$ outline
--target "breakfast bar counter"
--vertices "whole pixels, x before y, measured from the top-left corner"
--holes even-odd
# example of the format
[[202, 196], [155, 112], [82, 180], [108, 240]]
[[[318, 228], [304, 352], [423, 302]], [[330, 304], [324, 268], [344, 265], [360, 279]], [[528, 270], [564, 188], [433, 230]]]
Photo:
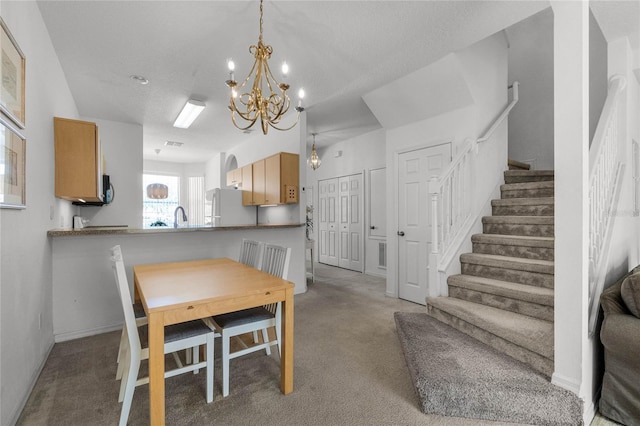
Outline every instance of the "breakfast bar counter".
[[174, 233], [197, 232], [208, 232], [221, 231], [242, 230], [265, 229], [293, 228], [306, 226], [305, 224], [293, 223], [291, 224], [268, 224], [250, 225], [228, 226], [221, 226], [217, 227], [211, 226], [191, 226], [174, 228], [172, 227], [153, 227], [141, 229], [139, 228], [130, 228], [126, 226], [93, 226], [77, 229], [60, 228], [47, 231], [48, 237], [58, 237], [100, 235], [116, 235], [139, 234]]
[[292, 252], [288, 280], [294, 283], [294, 294], [304, 293], [307, 288], [305, 264], [305, 224], [276, 224], [221, 227], [187, 227], [175, 228], [169, 227], [142, 229], [123, 227], [103, 227], [75, 229], [52, 229], [47, 232], [52, 249], [52, 272], [53, 330], [55, 342], [59, 342], [120, 329], [123, 322], [122, 310], [110, 260], [110, 249], [116, 245], [121, 245], [127, 276], [133, 284], [133, 265], [137, 265], [219, 258], [238, 259], [241, 243], [244, 238], [290, 247]]

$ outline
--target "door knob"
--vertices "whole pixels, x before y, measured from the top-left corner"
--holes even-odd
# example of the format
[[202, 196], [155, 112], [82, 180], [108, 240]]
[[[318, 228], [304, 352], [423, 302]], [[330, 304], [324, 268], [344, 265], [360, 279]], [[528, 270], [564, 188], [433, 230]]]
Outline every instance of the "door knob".
[[398, 231], [397, 234], [399, 236], [403, 236], [406, 234], [402, 231]]
[[371, 231], [372, 230], [376, 229], [376, 227], [374, 226], [370, 226]]

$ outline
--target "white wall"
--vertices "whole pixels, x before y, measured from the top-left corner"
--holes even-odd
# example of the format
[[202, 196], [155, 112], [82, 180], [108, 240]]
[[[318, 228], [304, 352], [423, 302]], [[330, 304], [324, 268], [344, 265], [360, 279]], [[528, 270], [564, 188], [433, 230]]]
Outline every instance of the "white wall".
[[[397, 268], [398, 238], [396, 234], [398, 227], [397, 202], [397, 158], [400, 153], [444, 143], [452, 142], [452, 151], [454, 157], [467, 138], [478, 139], [507, 105], [507, 50], [506, 41], [502, 34], [497, 34], [455, 53], [459, 69], [451, 71], [461, 73], [468, 87], [473, 103], [465, 107], [414, 123], [387, 130], [386, 162], [387, 166], [387, 244], [388, 251], [387, 282], [387, 294], [394, 297], [398, 296]], [[474, 211], [478, 212], [495, 191], [496, 186], [502, 181], [501, 172], [507, 165], [507, 132], [505, 123], [496, 132], [491, 140], [484, 143], [479, 147], [478, 162], [484, 164], [477, 170], [476, 183], [478, 190], [473, 201], [477, 207]], [[426, 102], [438, 102], [437, 98], [418, 93]], [[426, 267], [427, 259], [423, 261]]]
[[506, 29], [509, 42], [509, 82], [517, 81], [521, 83], [519, 90], [520, 100], [509, 116], [509, 159], [531, 163], [533, 168], [541, 170], [553, 170], [554, 160], [554, 135], [553, 131], [554, 115], [553, 103], [554, 95], [553, 70], [553, 10], [548, 8]]
[[125, 225], [136, 228], [142, 228], [142, 154], [143, 130], [141, 125], [122, 123], [99, 119], [82, 117], [83, 120], [97, 123], [103, 159], [103, 173], [109, 175], [114, 189], [114, 195], [113, 202], [107, 205], [99, 206], [76, 206], [76, 213], [90, 220], [90, 225], [96, 226], [105, 225]]
[[[378, 244], [379, 238], [373, 238], [369, 236], [369, 217], [368, 213], [369, 191], [386, 191], [386, 188], [370, 188], [368, 178], [371, 169], [385, 167], [385, 153], [386, 133], [382, 128], [357, 137], [340, 142], [318, 150], [322, 163], [318, 169], [314, 171], [306, 164], [304, 168], [307, 178], [307, 187], [313, 187], [313, 205], [317, 208], [314, 212], [314, 227], [312, 238], [316, 240], [317, 248], [318, 214], [318, 181], [330, 178], [355, 174], [364, 173], [365, 188], [363, 193], [365, 209], [363, 213], [365, 242], [365, 272], [373, 275], [386, 276], [386, 269], [378, 268]], [[341, 156], [335, 157], [338, 151], [342, 151]], [[310, 154], [310, 146], [308, 148], [307, 158]], [[317, 249], [314, 254], [317, 261]]]
[[42, 19], [36, 2], [4, 2], [0, 2], [0, 13], [26, 57], [26, 210], [0, 210], [0, 383], [0, 425], [14, 424], [53, 344], [51, 244], [46, 235], [46, 230], [60, 226], [70, 226], [73, 213], [71, 203], [54, 198], [53, 116], [78, 118], [78, 112]]

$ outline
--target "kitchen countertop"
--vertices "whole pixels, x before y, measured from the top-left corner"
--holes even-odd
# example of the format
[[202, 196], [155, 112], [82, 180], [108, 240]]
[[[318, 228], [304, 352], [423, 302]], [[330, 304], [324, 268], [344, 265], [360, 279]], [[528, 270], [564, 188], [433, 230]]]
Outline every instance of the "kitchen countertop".
[[293, 223], [291, 224], [264, 224], [254, 225], [222, 226], [218, 227], [210, 226], [196, 226], [176, 228], [170, 227], [156, 227], [144, 229], [115, 226], [94, 227], [90, 227], [79, 229], [58, 228], [47, 231], [47, 237], [83, 236], [137, 234], [181, 233], [188, 232], [207, 232], [237, 230], [258, 229], [291, 228], [306, 226], [304, 223]]

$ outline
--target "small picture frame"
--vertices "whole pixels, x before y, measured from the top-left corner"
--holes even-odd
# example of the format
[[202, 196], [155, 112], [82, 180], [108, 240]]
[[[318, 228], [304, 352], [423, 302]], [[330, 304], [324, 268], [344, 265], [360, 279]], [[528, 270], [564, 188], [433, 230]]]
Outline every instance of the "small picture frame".
[[21, 129], [24, 129], [25, 125], [25, 57], [4, 21], [0, 17], [0, 110]]
[[26, 161], [26, 140], [19, 130], [6, 119], [0, 115], [0, 208], [22, 209], [26, 208], [26, 197], [25, 193], [26, 181], [25, 167]]

